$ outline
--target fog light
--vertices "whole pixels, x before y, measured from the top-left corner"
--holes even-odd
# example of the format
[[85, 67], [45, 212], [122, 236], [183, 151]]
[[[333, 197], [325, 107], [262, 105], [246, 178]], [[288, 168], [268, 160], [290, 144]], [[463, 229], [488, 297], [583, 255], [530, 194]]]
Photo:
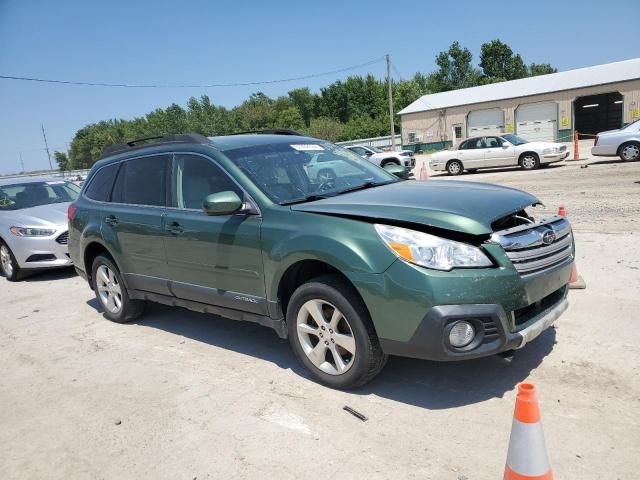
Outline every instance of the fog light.
[[457, 321], [451, 329], [449, 333], [449, 341], [452, 346], [459, 348], [467, 346], [471, 343], [475, 336], [475, 330], [471, 323], [464, 321]]

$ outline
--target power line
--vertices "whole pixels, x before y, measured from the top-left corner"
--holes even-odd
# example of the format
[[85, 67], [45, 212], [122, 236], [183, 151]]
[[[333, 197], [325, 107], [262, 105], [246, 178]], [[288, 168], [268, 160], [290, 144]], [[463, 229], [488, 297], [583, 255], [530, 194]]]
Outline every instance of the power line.
[[118, 87], [125, 88], [204, 88], [231, 87], [261, 85], [283, 83], [320, 77], [344, 72], [361, 68], [384, 61], [384, 57], [380, 57], [373, 60], [363, 63], [335, 70], [296, 77], [275, 80], [259, 81], [253, 81], [233, 83], [209, 84], [178, 84], [174, 85], [166, 84], [138, 84], [116, 83], [93, 82], [50, 79], [9, 75], [0, 75], [0, 79], [25, 81], [82, 86]]
[[401, 81], [405, 79], [403, 77], [393, 62], [391, 62], [391, 66], [393, 70], [399, 78]]

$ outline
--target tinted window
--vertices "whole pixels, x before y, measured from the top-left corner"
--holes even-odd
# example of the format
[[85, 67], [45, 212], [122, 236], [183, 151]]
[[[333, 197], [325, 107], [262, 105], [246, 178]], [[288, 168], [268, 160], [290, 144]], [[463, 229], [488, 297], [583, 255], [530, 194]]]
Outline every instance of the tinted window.
[[166, 190], [166, 176], [168, 165], [168, 155], [158, 155], [126, 161], [122, 163], [113, 191], [112, 198], [113, 202], [138, 205], [165, 206]]
[[482, 138], [477, 138], [475, 139], [470, 139], [466, 141], [462, 144], [461, 149], [469, 150], [472, 149], [478, 149], [485, 148], [483, 143]]
[[195, 209], [202, 209], [205, 197], [211, 194], [227, 191], [234, 191], [241, 199], [244, 193], [230, 178], [227, 174], [209, 159], [194, 155], [176, 155], [174, 182], [173, 206], [180, 208]]
[[110, 196], [115, 178], [120, 164], [112, 164], [101, 169], [96, 173], [85, 191], [85, 194], [88, 198], [99, 201], [108, 201]]

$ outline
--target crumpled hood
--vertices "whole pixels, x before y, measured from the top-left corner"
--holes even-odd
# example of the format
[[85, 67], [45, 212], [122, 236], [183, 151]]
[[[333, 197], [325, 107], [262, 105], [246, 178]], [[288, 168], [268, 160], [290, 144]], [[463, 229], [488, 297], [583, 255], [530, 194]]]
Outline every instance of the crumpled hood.
[[36, 207], [10, 211], [0, 211], [0, 217], [2, 217], [3, 223], [9, 222], [19, 226], [42, 227], [52, 227], [50, 226], [61, 227], [67, 225], [68, 221], [67, 216], [67, 210], [70, 202], [65, 202], [38, 206]]
[[358, 191], [307, 203], [291, 206], [293, 210], [313, 213], [370, 218], [377, 221], [387, 220], [420, 224], [475, 235], [492, 234], [491, 224], [496, 220], [539, 202], [535, 196], [516, 189], [490, 184], [462, 181], [430, 181], [404, 181]]

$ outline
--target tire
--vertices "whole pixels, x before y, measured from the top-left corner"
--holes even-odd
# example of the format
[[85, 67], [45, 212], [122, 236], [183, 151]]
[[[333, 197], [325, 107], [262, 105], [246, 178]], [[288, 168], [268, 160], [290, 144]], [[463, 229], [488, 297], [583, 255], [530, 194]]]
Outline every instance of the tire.
[[447, 163], [446, 169], [447, 167], [447, 172], [452, 176], [456, 176], [462, 174], [464, 170], [463, 166], [461, 162], [457, 160], [452, 160]]
[[[380, 372], [386, 363], [388, 356], [383, 353], [369, 315], [360, 297], [351, 285], [337, 275], [328, 275], [313, 279], [297, 288], [291, 297], [287, 310], [287, 325], [290, 344], [297, 358], [319, 382], [332, 388], [348, 390], [359, 387], [369, 382]], [[321, 317], [316, 324], [311, 312]], [[334, 316], [336, 310], [340, 316]]]
[[0, 270], [2, 274], [8, 281], [15, 282], [20, 281], [23, 277], [23, 271], [19, 266], [12, 251], [7, 244], [0, 240]]
[[396, 165], [400, 166], [400, 163], [396, 160], [385, 160], [380, 164], [381, 168], [383, 168], [388, 165]]
[[619, 148], [619, 154], [620, 158], [624, 161], [634, 161], [640, 159], [640, 143], [634, 142], [628, 142], [623, 144]]
[[106, 317], [112, 321], [119, 323], [126, 323], [136, 319], [142, 314], [144, 310], [145, 302], [137, 300], [131, 300], [124, 284], [120, 273], [111, 258], [103, 255], [98, 255], [94, 260], [92, 266], [92, 284], [97, 300], [101, 307]]
[[534, 170], [540, 168], [540, 163], [538, 155], [532, 152], [523, 154], [520, 158], [520, 165], [523, 170]]

